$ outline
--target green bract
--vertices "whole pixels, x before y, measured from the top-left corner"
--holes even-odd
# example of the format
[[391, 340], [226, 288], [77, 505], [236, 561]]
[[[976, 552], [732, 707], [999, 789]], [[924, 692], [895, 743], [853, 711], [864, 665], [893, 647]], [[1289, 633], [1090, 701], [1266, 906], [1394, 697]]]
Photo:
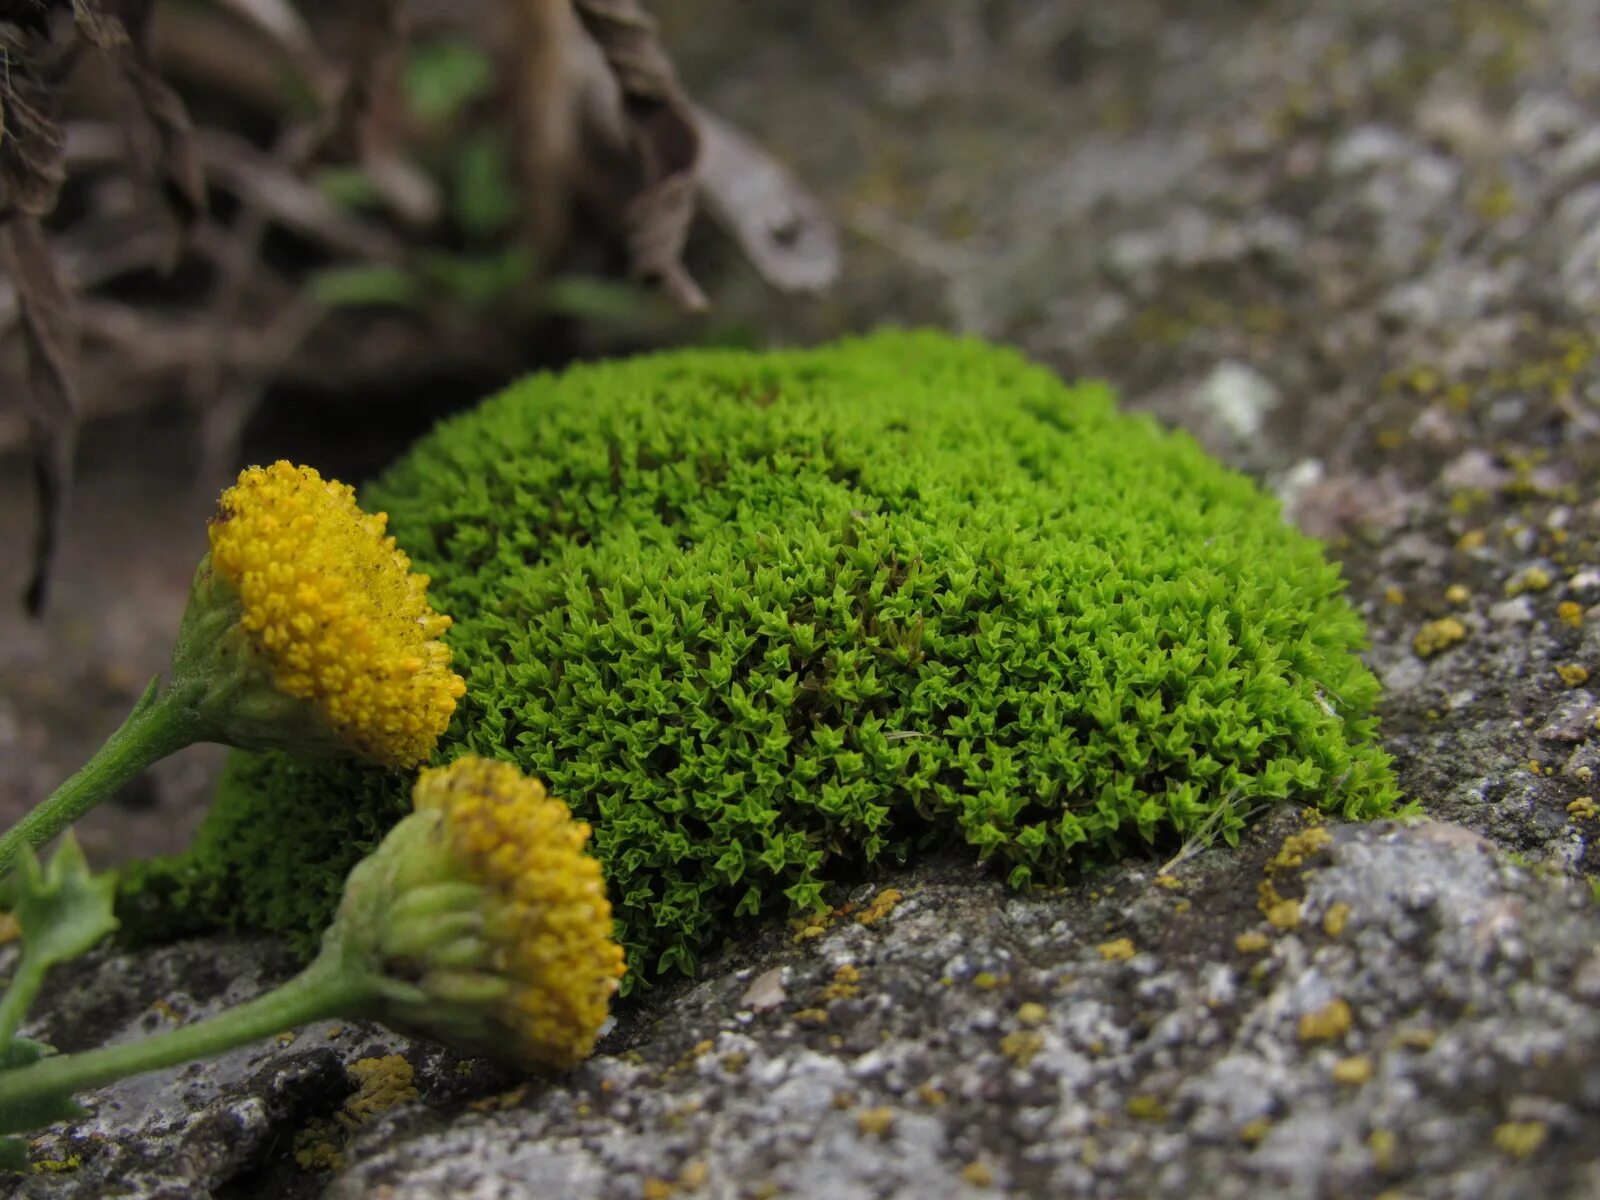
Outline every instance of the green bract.
[[[1388, 758], [1374, 741], [1375, 680], [1356, 658], [1364, 632], [1317, 544], [1283, 524], [1276, 503], [1183, 437], [1116, 410], [1104, 386], [1069, 386], [1010, 351], [929, 333], [888, 333], [806, 352], [678, 352], [536, 376], [441, 427], [366, 492], [456, 623], [448, 638], [469, 689], [440, 751], [512, 758], [592, 823], [634, 980], [692, 966], [710, 938], [743, 917], [818, 907], [826, 880], [865, 861], [902, 862], [926, 845], [968, 845], [1020, 885], [1061, 880], [1075, 866], [1198, 835], [1231, 838], [1262, 802], [1290, 800], [1361, 818], [1388, 811], [1395, 796]], [[326, 922], [346, 871], [404, 811], [408, 778], [349, 763], [303, 763], [271, 755], [237, 758], [192, 852], [135, 877], [131, 906], [202, 924], [224, 922], [309, 936]]]

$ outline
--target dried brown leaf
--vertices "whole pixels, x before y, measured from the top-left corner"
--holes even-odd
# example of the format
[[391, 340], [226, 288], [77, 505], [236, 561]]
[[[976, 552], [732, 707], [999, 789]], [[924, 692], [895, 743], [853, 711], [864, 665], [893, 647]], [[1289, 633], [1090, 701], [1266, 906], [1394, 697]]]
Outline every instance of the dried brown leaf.
[[[74, 0], [79, 27], [88, 41], [110, 54], [135, 98], [140, 118], [153, 138], [153, 149], [147, 158], [136, 153], [134, 167], [158, 185], [176, 223], [179, 237], [173, 256], [180, 250], [196, 220], [205, 212], [207, 200], [204, 177], [194, 146], [194, 132], [187, 110], [176, 92], [162, 79], [148, 48], [149, 26], [155, 0]], [[91, 21], [95, 32], [89, 33], [85, 21]]]
[[55, 77], [59, 69], [47, 35], [0, 27], [0, 62], [5, 63], [0, 75], [0, 222], [15, 214], [41, 215], [53, 210], [64, 175], [63, 162], [64, 139], [57, 118], [59, 92]]
[[29, 378], [28, 409], [38, 510], [32, 567], [24, 601], [31, 613], [41, 612], [70, 484], [77, 423], [73, 376], [77, 352], [77, 327], [69, 295], [38, 220], [30, 215], [17, 215], [0, 228], [0, 242], [18, 301], [27, 354]]
[[572, 0], [580, 21], [599, 47], [619, 87], [639, 179], [623, 211], [624, 236], [635, 276], [659, 285], [683, 307], [697, 312], [707, 307], [706, 297], [682, 264], [682, 252], [695, 207], [700, 138], [677, 74], [656, 36], [655, 24], [635, 0]]
[[394, 137], [395, 115], [388, 110], [397, 105], [399, 57], [405, 42], [400, 0], [346, 0], [341, 8], [349, 42], [344, 57], [347, 73], [344, 86], [322, 139], [324, 145], [338, 157], [360, 157], [364, 150], [387, 150]]
[[575, 40], [586, 37], [576, 26], [569, 0], [500, 0], [507, 35], [505, 51], [516, 140], [516, 160], [521, 183], [524, 227], [542, 262], [552, 259], [566, 236], [577, 146], [577, 123], [574, 105], [572, 48]]
[[839, 276], [841, 257], [837, 230], [819, 201], [787, 170], [733, 125], [698, 107], [693, 111], [701, 133], [702, 151], [699, 175], [700, 195], [709, 214], [730, 234], [767, 281], [785, 291], [818, 291], [831, 285]]

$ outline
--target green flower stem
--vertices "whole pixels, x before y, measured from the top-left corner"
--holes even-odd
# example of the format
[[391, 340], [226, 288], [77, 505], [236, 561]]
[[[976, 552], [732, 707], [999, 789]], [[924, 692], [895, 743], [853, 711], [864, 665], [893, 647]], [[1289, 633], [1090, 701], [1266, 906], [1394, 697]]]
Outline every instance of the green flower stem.
[[15, 973], [0, 1003], [0, 1048], [7, 1046], [11, 1041], [44, 981], [48, 965], [35, 956], [24, 954], [19, 962]]
[[31, 1128], [30, 1115], [51, 1101], [135, 1075], [207, 1057], [315, 1021], [337, 1016], [358, 1014], [373, 995], [374, 986], [370, 978], [328, 958], [320, 958], [296, 978], [252, 1000], [194, 1024], [148, 1038], [69, 1055], [46, 1058], [24, 1067], [0, 1071], [0, 1128], [15, 1130]]
[[151, 764], [188, 745], [214, 737], [205, 721], [188, 704], [190, 688], [171, 687], [162, 690], [158, 681], [153, 681], [123, 724], [81, 769], [0, 838], [0, 878], [9, 871], [23, 845], [42, 846]]

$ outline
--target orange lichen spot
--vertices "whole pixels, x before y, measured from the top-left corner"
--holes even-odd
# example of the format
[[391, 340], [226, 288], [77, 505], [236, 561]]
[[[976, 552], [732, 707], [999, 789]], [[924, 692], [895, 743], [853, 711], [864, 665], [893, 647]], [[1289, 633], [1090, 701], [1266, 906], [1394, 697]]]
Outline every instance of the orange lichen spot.
[[1158, 1121], [1166, 1121], [1168, 1114], [1167, 1104], [1159, 1097], [1147, 1094], [1131, 1096], [1125, 1104], [1125, 1111], [1129, 1116], [1139, 1120]]
[[1553, 581], [1549, 572], [1540, 567], [1529, 567], [1510, 579], [1505, 586], [1505, 594], [1509, 597], [1514, 597], [1525, 592], [1541, 592], [1547, 590]]
[[1353, 1025], [1353, 1013], [1348, 1003], [1341, 998], [1336, 998], [1320, 1009], [1301, 1015], [1298, 1025], [1298, 1035], [1301, 1041], [1332, 1041], [1344, 1036]]
[[863, 1135], [881, 1138], [887, 1137], [894, 1127], [895, 1115], [892, 1109], [886, 1106], [881, 1106], [861, 1111], [856, 1118], [857, 1128]]
[[1128, 937], [1122, 937], [1097, 945], [1097, 951], [1105, 961], [1125, 961], [1134, 957], [1136, 952], [1133, 942]]
[[1366, 1083], [1372, 1076], [1373, 1066], [1370, 1057], [1365, 1055], [1354, 1055], [1339, 1059], [1334, 1063], [1331, 1074], [1336, 1083], [1353, 1086]]
[[822, 995], [825, 1001], [854, 998], [859, 995], [861, 990], [859, 984], [861, 976], [859, 969], [852, 965], [844, 964], [835, 971], [832, 981], [823, 990]]
[[879, 892], [867, 906], [856, 917], [859, 924], [870, 927], [887, 917], [903, 899], [902, 892], [894, 888], [885, 888]]
[[1001, 1052], [1019, 1068], [1026, 1067], [1045, 1045], [1044, 1037], [1040, 1033], [1030, 1030], [1018, 1030], [1007, 1034], [1002, 1038], [1000, 1046]]
[[1428, 659], [1461, 642], [1468, 636], [1467, 628], [1458, 618], [1446, 617], [1425, 623], [1414, 636], [1412, 642], [1414, 652], [1421, 658]]
[[1044, 1005], [1039, 1003], [1030, 1001], [1022, 1004], [1017, 1010], [1016, 1017], [1019, 1022], [1026, 1026], [1036, 1026], [1043, 1023], [1048, 1018], [1048, 1011]]
[[1341, 936], [1346, 926], [1351, 911], [1351, 907], [1348, 903], [1340, 901], [1330, 906], [1324, 916], [1322, 925], [1325, 933], [1332, 938]]
[[985, 1188], [993, 1186], [995, 1179], [992, 1169], [985, 1163], [980, 1160], [967, 1163], [961, 1170], [961, 1176], [964, 1182], [972, 1187]]
[[1306, 860], [1317, 855], [1332, 844], [1333, 840], [1326, 827], [1318, 825], [1285, 839], [1274, 858], [1268, 862], [1266, 869], [1269, 874], [1296, 869], [1303, 866]]
[[1252, 1146], [1259, 1144], [1271, 1130], [1272, 1123], [1269, 1118], [1259, 1117], [1248, 1122], [1239, 1128], [1237, 1135], [1240, 1141], [1245, 1145]]
[[1543, 1147], [1550, 1131], [1544, 1121], [1528, 1121], [1509, 1121], [1501, 1124], [1494, 1129], [1492, 1136], [1495, 1147], [1508, 1156], [1519, 1160], [1530, 1157]]
[[1371, 1131], [1366, 1142], [1368, 1152], [1372, 1158], [1375, 1169], [1380, 1172], [1386, 1172], [1392, 1169], [1398, 1148], [1398, 1137], [1391, 1131], [1384, 1128], [1376, 1128]]
[[348, 1131], [397, 1104], [416, 1099], [418, 1095], [414, 1082], [414, 1067], [402, 1054], [360, 1059], [349, 1067], [348, 1072], [357, 1089], [345, 1102], [337, 1118], [340, 1124]]

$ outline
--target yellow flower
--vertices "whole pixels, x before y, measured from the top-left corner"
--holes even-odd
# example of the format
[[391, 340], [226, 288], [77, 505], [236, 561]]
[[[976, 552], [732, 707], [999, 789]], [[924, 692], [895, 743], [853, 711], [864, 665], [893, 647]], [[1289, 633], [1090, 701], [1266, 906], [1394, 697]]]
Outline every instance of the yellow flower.
[[290, 697], [311, 703], [336, 737], [358, 754], [385, 765], [409, 766], [426, 760], [448, 723], [466, 684], [449, 669], [450, 651], [440, 640], [451, 619], [433, 611], [426, 598], [427, 577], [410, 571], [410, 561], [384, 533], [387, 515], [363, 513], [348, 485], [323, 480], [315, 470], [280, 461], [267, 468], [249, 467], [223, 495], [209, 529], [211, 570], [240, 598], [239, 625], [270, 671], [274, 687]]
[[510, 985], [503, 995], [489, 1003], [507, 1043], [501, 1051], [522, 1062], [557, 1067], [571, 1066], [589, 1055], [607, 1016], [609, 1002], [624, 971], [624, 953], [612, 936], [612, 915], [598, 863], [583, 851], [592, 831], [587, 824], [573, 819], [566, 805], [508, 764], [471, 757], [422, 773], [412, 793], [417, 814], [438, 814], [451, 858], [483, 894], [484, 934], [493, 974]]

